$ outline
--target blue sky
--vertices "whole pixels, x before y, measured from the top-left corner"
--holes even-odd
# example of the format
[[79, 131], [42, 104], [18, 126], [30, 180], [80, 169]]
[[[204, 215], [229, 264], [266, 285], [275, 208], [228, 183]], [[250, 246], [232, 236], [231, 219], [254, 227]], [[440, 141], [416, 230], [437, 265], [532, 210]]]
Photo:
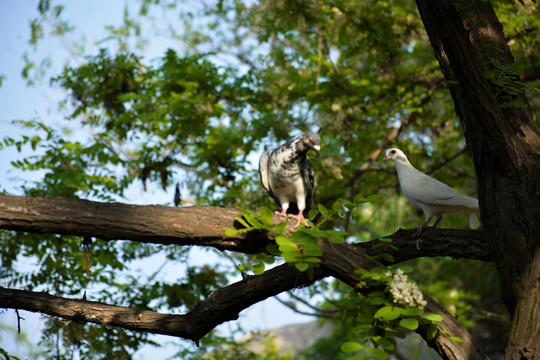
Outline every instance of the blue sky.
[[[0, 139], [6, 136], [16, 137], [22, 135], [22, 130], [10, 124], [13, 119], [23, 119], [27, 120], [37, 117], [48, 124], [60, 127], [65, 124], [57, 107], [64, 94], [49, 87], [47, 81], [41, 83], [29, 88], [21, 77], [24, 53], [28, 52], [31, 57], [36, 59], [51, 55], [53, 60], [52, 69], [58, 72], [66, 62], [71, 60], [69, 53], [60, 41], [47, 39], [40, 44], [37, 54], [32, 53], [28, 43], [31, 19], [37, 15], [38, 0], [0, 0], [0, 73], [4, 78], [0, 91]], [[88, 1], [76, 0], [67, 2], [66, 15], [77, 27], [76, 36], [84, 35], [87, 55], [96, 54], [98, 47], [94, 44], [103, 38], [105, 25], [120, 24], [123, 14], [124, 1]], [[248, 329], [264, 329], [313, 320], [312, 318], [295, 314], [272, 298], [248, 309], [241, 313], [241, 324]], [[5, 149], [0, 151], [0, 191], [6, 190], [15, 195], [20, 195], [21, 179], [37, 179], [35, 175], [18, 172], [11, 168], [10, 162], [29, 155], [28, 150], [20, 154], [14, 149]], [[163, 204], [171, 202], [173, 188], [166, 193], [156, 188], [145, 193], [139, 183], [130, 188], [127, 197], [129, 202], [141, 204]], [[22, 330], [28, 333], [30, 340], [37, 341], [41, 316], [27, 312], [20, 312], [26, 320], [21, 323]], [[145, 54], [151, 59], [159, 57], [172, 44], [166, 40], [154, 37], [152, 45]], [[25, 349], [16, 348], [12, 338], [0, 332], [0, 346], [16, 353], [12, 355], [24, 355]], [[195, 252], [193, 262], [202, 264], [218, 258], [200, 250]], [[16, 327], [14, 311], [0, 312], [0, 323]], [[141, 353], [140, 358], [160, 356], [155, 348], [147, 348]], [[173, 337], [157, 336], [155, 341], [162, 342], [175, 341]], [[227, 324], [223, 324], [220, 329], [227, 331]], [[167, 347], [163, 350], [166, 354], [171, 349]], [[161, 263], [152, 264], [157, 268]], [[54, 6], [58, 2], [50, 1]]]

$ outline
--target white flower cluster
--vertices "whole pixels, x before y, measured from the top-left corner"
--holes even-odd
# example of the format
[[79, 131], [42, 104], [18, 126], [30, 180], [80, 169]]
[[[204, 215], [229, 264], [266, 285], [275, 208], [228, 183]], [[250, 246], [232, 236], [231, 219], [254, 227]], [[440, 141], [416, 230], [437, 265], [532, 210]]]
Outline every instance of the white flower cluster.
[[394, 274], [389, 271], [385, 274], [392, 279], [389, 284], [391, 294], [394, 300], [392, 300], [396, 303], [406, 304], [412, 307], [423, 309], [427, 303], [423, 298], [423, 294], [419, 289], [416, 284], [407, 282], [408, 276], [404, 274], [402, 270], [398, 268]]

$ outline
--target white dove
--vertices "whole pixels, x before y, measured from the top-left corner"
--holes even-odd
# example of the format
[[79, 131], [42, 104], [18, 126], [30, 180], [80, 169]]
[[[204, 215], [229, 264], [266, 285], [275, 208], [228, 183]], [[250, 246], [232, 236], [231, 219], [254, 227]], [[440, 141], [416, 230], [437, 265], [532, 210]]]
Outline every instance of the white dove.
[[[474, 198], [458, 193], [447, 185], [427, 175], [413, 167], [403, 152], [395, 148], [387, 150], [384, 160], [392, 160], [396, 168], [401, 188], [404, 195], [411, 204], [422, 209], [426, 217], [426, 221], [421, 225], [413, 236], [414, 239], [419, 236], [424, 228], [435, 228], [442, 218], [444, 214], [453, 213], [471, 213], [469, 223], [471, 228], [476, 229], [479, 225], [478, 217], [474, 214], [479, 214], [478, 200]], [[437, 217], [433, 226], [426, 226], [433, 217]]]
[[298, 210], [298, 215], [290, 214], [290, 216], [298, 219], [297, 226], [302, 222], [306, 225], [308, 225], [303, 213], [309, 211], [313, 198], [314, 182], [314, 175], [310, 160], [306, 156], [308, 151], [312, 149], [318, 154], [320, 150], [320, 135], [314, 132], [307, 132], [291, 141], [275, 149], [266, 152], [261, 155], [259, 162], [260, 179], [264, 188], [281, 207], [282, 211], [277, 213], [281, 215], [286, 215], [288, 210], [291, 211]]

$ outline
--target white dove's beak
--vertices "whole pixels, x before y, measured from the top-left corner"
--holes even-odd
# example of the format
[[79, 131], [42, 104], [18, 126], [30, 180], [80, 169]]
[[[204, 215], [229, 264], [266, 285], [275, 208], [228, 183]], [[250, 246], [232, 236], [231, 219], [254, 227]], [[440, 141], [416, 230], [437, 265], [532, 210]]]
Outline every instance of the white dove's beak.
[[383, 159], [383, 161], [385, 161], [389, 159], [390, 159], [390, 155], [387, 154]]

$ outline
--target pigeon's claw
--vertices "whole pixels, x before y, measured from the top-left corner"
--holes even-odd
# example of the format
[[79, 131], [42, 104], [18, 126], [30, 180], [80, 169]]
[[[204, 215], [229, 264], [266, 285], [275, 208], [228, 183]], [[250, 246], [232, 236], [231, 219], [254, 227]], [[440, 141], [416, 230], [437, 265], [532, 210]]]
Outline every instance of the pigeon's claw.
[[287, 208], [284, 208], [281, 212], [277, 211], [275, 211], [275, 214], [282, 216], [287, 216], [286, 212], [287, 210]]
[[296, 224], [295, 227], [298, 227], [302, 222], [307, 228], [308, 224], [307, 221], [304, 216], [302, 211], [298, 213], [300, 214], [296, 215], [289, 214], [290, 217], [298, 219]]

